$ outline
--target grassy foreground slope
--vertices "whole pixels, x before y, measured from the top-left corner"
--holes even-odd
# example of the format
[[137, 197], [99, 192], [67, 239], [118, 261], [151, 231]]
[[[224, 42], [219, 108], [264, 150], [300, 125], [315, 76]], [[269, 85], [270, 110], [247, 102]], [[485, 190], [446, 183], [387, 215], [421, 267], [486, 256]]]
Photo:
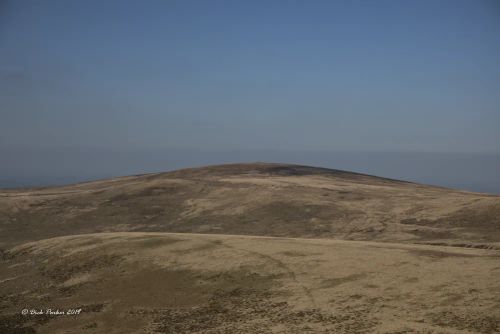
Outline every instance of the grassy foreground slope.
[[[220, 235], [116, 232], [54, 238], [22, 245], [4, 253], [0, 266], [0, 333], [178, 333], [498, 333], [500, 320], [500, 251], [495, 250], [324, 239], [299, 239]], [[22, 308], [62, 310], [82, 308], [80, 315], [20, 315]]]
[[6, 247], [29, 241], [58, 236], [87, 233], [124, 231], [205, 233], [341, 239], [444, 244], [479, 247], [500, 247], [500, 196], [453, 190], [335, 170], [293, 165], [255, 163], [226, 165], [181, 170], [173, 172], [133, 176], [52, 188], [9, 190], [0, 190], [0, 247]]

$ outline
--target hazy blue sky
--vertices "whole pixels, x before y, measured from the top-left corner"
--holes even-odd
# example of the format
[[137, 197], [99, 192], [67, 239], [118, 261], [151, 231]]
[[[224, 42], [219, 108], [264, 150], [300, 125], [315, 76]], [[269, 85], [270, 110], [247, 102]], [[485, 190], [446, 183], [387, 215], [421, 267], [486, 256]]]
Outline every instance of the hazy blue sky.
[[[14, 152], [81, 148], [130, 153], [145, 150], [194, 149], [205, 153], [211, 150], [274, 150], [366, 152], [424, 152], [500, 154], [500, 1], [254, 1], [2, 1], [0, 6], [0, 149]], [[9, 169], [14, 170], [23, 162], [10, 156]]]

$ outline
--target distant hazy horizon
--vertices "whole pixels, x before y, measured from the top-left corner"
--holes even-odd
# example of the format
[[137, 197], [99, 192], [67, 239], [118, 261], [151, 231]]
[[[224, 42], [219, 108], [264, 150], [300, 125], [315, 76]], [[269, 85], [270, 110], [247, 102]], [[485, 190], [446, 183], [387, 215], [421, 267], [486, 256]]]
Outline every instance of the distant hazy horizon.
[[0, 188], [5, 188], [60, 185], [120, 176], [169, 171], [184, 168], [218, 164], [261, 161], [265, 162], [290, 163], [337, 169], [458, 189], [496, 194], [500, 194], [500, 154], [470, 153], [402, 152], [344, 152], [276, 150], [198, 150], [191, 149], [116, 150], [89, 148], [31, 149], [19, 149], [14, 150], [0, 149], [3, 162], [0, 166]]
[[497, 0], [331, 1], [187, 1], [183, 0], [159, 1], [16, 1], [6, 0], [0, 2], [0, 152], [0, 187], [57, 184], [210, 164], [247, 161], [289, 162], [341, 169], [463, 189], [500, 193], [500, 90], [500, 4]]

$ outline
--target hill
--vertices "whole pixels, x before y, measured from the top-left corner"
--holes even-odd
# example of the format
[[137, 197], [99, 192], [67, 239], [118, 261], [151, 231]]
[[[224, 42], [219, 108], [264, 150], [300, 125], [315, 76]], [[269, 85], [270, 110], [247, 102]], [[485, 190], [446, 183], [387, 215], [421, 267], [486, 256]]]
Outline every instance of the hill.
[[0, 247], [7, 247], [24, 242], [59, 236], [84, 233], [129, 231], [206, 233], [357, 240], [442, 244], [477, 247], [500, 247], [500, 196], [460, 191], [323, 168], [282, 164], [252, 163], [202, 167], [171, 172], [132, 176], [52, 188], [0, 190]]
[[0, 190], [0, 333], [12, 334], [29, 333], [209, 333], [498, 333], [500, 329], [500, 286], [498, 280], [500, 252], [500, 197], [418, 184], [337, 170], [284, 164], [253, 163], [203, 167], [170, 172], [131, 176], [58, 187]]
[[[321, 239], [302, 239], [217, 235], [116, 232], [54, 238], [17, 246], [5, 254], [0, 266], [0, 333], [161, 333], [298, 333], [498, 333], [500, 320], [498, 267], [500, 251], [451, 247]], [[77, 314], [22, 315], [21, 310], [48, 310], [63, 312], [76, 309]]]

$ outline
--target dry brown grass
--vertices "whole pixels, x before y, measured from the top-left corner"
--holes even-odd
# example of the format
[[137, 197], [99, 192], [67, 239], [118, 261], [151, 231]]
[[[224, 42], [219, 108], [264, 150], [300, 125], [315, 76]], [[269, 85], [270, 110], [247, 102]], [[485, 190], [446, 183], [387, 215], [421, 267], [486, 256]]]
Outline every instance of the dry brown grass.
[[[312, 333], [495, 333], [499, 331], [500, 312], [499, 251], [448, 247], [323, 239], [299, 239], [214, 235], [155, 233], [105, 233], [101, 234], [55, 238], [15, 247], [0, 265], [0, 287], [3, 333], [34, 329], [41, 333]], [[62, 309], [80, 307], [85, 311], [78, 316], [19, 317], [21, 308], [49, 308]]]
[[[274, 333], [499, 333], [500, 317], [500, 197], [428, 186], [352, 173], [311, 167], [259, 163], [217, 166], [113, 179], [54, 188], [0, 190], [0, 333]], [[20, 315], [22, 308], [53, 309], [82, 308], [82, 314], [73, 316]]]
[[500, 247], [500, 197], [428, 186], [327, 169], [288, 165], [266, 164], [236, 164], [183, 170], [174, 172], [127, 177], [56, 188], [0, 191], [0, 246], [14, 245], [21, 242], [69, 234], [122, 231], [145, 231], [238, 234], [270, 236], [324, 238], [449, 244], [479, 247]]

